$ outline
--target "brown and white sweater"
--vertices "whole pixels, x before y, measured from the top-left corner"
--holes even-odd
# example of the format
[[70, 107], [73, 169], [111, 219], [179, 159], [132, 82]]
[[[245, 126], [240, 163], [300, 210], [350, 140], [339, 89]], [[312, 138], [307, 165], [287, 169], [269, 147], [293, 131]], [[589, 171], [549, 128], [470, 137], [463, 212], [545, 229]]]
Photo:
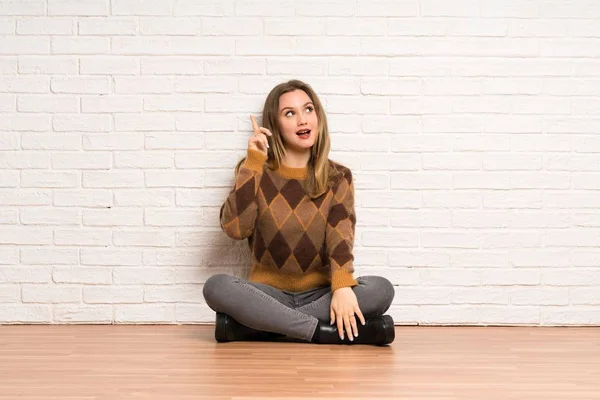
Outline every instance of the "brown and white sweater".
[[249, 149], [247, 158], [240, 167], [234, 186], [220, 210], [220, 225], [229, 237], [240, 240], [247, 238], [253, 257], [249, 280], [270, 285], [286, 291], [298, 292], [329, 284], [332, 291], [342, 287], [350, 287], [358, 284], [353, 275], [353, 248], [356, 219], [354, 204], [354, 186], [350, 169], [331, 160], [331, 165], [341, 173], [324, 194], [312, 200], [308, 195], [306, 189], [307, 168], [293, 168], [283, 165], [277, 170], [271, 170], [266, 165], [267, 156], [258, 151]]

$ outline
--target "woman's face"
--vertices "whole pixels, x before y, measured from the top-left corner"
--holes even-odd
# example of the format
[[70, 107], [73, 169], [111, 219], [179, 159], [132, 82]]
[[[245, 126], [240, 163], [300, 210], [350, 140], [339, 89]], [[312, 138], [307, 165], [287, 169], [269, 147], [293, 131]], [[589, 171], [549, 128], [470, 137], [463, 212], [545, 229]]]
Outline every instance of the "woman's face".
[[[318, 133], [318, 119], [312, 102], [309, 96], [302, 90], [296, 90], [285, 93], [279, 97], [279, 109], [278, 118], [284, 143], [286, 147], [301, 151], [305, 149], [310, 149], [315, 143]], [[300, 134], [300, 132], [309, 130], [308, 134]]]

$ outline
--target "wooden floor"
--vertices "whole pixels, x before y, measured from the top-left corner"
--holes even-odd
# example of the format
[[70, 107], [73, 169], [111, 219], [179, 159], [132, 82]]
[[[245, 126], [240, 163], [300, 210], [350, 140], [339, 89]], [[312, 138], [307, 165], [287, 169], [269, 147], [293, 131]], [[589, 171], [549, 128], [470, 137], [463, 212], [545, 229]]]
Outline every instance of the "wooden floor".
[[358, 398], [379, 399], [383, 398], [443, 400], [460, 399], [511, 399], [526, 400], [543, 399], [600, 400], [600, 328], [468, 327], [396, 327], [396, 342], [389, 347], [361, 346], [329, 346], [289, 342], [265, 343], [215, 343], [212, 326], [137, 326], [111, 325], [34, 326], [0, 326], [0, 399], [40, 400], [45, 399], [170, 399], [255, 399], [276, 398], [297, 399], [320, 398], [353, 399]]

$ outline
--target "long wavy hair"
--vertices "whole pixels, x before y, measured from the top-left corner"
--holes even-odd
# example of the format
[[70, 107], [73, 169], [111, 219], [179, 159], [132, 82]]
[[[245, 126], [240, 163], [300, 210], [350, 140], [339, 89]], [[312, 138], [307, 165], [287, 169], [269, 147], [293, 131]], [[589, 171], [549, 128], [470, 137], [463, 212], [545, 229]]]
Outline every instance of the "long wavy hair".
[[[308, 164], [307, 191], [310, 198], [317, 198], [327, 191], [330, 180], [341, 174], [329, 160], [330, 138], [326, 114], [318, 96], [309, 84], [295, 79], [276, 85], [268, 95], [265, 101], [262, 114], [262, 126], [270, 130], [273, 135], [270, 141], [268, 152], [267, 166], [272, 170], [276, 170], [280, 167], [285, 154], [285, 150], [278, 118], [279, 112], [279, 98], [284, 94], [296, 90], [303, 90], [313, 102], [318, 121], [318, 134], [314, 144], [311, 148], [311, 154]], [[245, 157], [237, 163], [235, 170], [236, 175], [245, 158]]]

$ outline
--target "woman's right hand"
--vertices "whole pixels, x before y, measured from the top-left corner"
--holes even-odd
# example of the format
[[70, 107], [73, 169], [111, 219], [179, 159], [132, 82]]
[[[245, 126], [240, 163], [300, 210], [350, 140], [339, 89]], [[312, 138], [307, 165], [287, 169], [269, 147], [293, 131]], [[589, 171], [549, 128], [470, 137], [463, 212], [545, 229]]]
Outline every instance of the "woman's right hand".
[[263, 127], [259, 127], [253, 115], [249, 115], [251, 120], [253, 128], [253, 133], [249, 140], [248, 145], [248, 149], [256, 150], [259, 151], [265, 155], [267, 155], [269, 146], [267, 136], [272, 137], [272, 133], [268, 129]]

